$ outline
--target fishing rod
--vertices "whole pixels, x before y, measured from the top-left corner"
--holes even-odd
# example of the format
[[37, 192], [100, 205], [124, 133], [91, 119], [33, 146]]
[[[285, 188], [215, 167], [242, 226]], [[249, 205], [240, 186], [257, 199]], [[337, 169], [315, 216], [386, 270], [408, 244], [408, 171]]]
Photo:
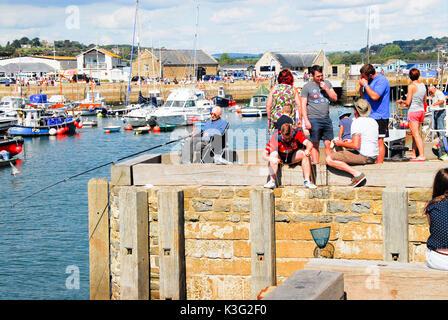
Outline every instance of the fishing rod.
[[101, 168], [110, 165], [110, 164], [114, 164], [125, 159], [150, 151], [160, 147], [162, 147], [173, 143], [178, 142], [187, 138], [190, 137], [189, 135], [178, 139], [169, 141], [165, 143], [140, 151], [120, 158], [113, 161], [108, 162], [95, 167], [74, 175], [61, 180], [43, 188], [25, 197], [21, 200], [13, 204], [11, 207], [15, 207], [16, 205], [33, 196], [41, 192], [51, 188], [63, 182], [65, 182], [72, 179], [82, 175]]

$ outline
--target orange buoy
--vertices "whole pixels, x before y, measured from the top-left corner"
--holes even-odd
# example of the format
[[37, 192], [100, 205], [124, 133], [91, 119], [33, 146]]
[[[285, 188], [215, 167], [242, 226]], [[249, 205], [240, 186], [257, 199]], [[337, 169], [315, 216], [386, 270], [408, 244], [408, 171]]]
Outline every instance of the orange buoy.
[[154, 126], [153, 131], [155, 133], [159, 133], [161, 130], [159, 126]]
[[108, 134], [112, 131], [109, 130], [105, 130], [105, 133]]
[[125, 130], [129, 131], [134, 129], [133, 128], [131, 125], [127, 125], [125, 128]]

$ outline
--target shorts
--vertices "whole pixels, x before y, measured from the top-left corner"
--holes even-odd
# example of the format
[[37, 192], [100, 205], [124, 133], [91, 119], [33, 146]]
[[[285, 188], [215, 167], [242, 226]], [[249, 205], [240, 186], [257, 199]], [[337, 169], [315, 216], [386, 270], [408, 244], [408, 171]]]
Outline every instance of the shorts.
[[374, 119], [377, 121], [379, 129], [379, 138], [385, 138], [389, 136], [388, 128], [389, 124], [389, 119]]
[[342, 151], [336, 152], [331, 154], [330, 156], [332, 160], [336, 160], [344, 162], [350, 165], [360, 165], [371, 164], [375, 163], [376, 159], [377, 158], [369, 157], [360, 154], [357, 150], [344, 150]]
[[425, 112], [423, 111], [417, 111], [413, 112], [408, 112], [407, 116], [408, 120], [408, 121], [412, 121], [422, 123], [424, 122]]
[[309, 120], [311, 124], [311, 129], [309, 130], [310, 134], [310, 138], [309, 140], [314, 143], [318, 142], [321, 140], [331, 140], [334, 138], [333, 127], [332, 122], [330, 118], [326, 118], [322, 119], [318, 118], [313, 118], [315, 119], [309, 119]]
[[284, 164], [291, 164], [293, 163], [293, 159], [296, 153], [300, 151], [305, 151], [302, 149], [297, 149], [289, 153], [286, 157], [282, 156], [280, 156], [280, 158]]

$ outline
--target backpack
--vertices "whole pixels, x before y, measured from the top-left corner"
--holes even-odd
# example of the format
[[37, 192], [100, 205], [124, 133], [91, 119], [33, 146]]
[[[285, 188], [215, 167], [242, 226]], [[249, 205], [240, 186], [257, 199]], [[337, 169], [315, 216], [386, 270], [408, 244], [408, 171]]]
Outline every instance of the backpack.
[[440, 136], [439, 138], [439, 142], [435, 145], [432, 147], [433, 153], [437, 156], [439, 160], [448, 161], [448, 140], [446, 136]]

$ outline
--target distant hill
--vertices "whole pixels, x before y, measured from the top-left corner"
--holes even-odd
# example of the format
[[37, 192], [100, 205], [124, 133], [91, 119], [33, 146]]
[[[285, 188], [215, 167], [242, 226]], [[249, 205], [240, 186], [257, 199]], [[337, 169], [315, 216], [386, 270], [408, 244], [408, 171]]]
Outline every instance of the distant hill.
[[[245, 59], [258, 58], [262, 56], [262, 54], [258, 54], [242, 53], [227, 53], [231, 59]], [[212, 54], [212, 56], [218, 59], [220, 58], [223, 53], [219, 53], [215, 54]]]

